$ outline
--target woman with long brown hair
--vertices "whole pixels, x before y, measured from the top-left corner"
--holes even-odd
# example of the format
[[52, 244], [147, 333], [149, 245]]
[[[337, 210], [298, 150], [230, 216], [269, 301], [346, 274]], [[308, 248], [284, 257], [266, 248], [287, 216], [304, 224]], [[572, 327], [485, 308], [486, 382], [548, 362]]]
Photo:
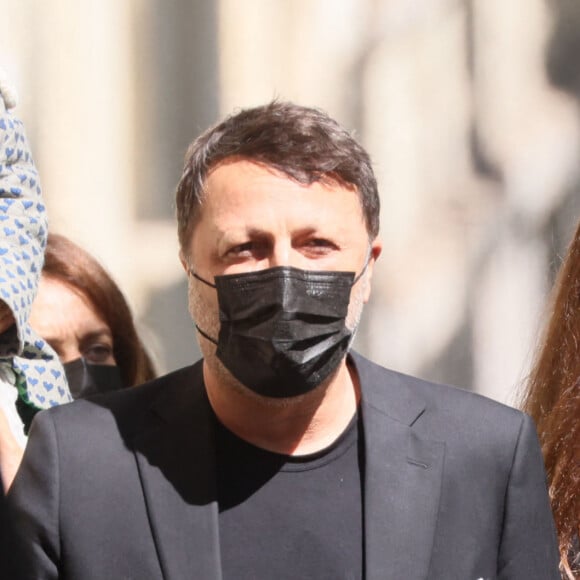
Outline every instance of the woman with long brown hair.
[[535, 421], [542, 446], [547, 472], [551, 502], [559, 538], [562, 578], [574, 580], [580, 572], [580, 548], [578, 543], [580, 534], [580, 221], [558, 274], [552, 294], [550, 315], [529, 380], [523, 402], [523, 409], [532, 416]]
[[[38, 291], [30, 313], [30, 325], [55, 351], [63, 365], [72, 396], [79, 398], [105, 391], [134, 386], [154, 378], [156, 371], [139, 335], [129, 306], [122, 292], [113, 279], [94, 257], [64, 236], [49, 233]], [[0, 471], [5, 489], [9, 488], [22, 458], [23, 448], [15, 444], [14, 437], [0, 423], [0, 433], [4, 433], [3, 442], [5, 448], [0, 456]], [[35, 411], [19, 407], [20, 418], [27, 433]]]
[[[30, 324], [54, 349], [64, 364], [80, 357], [93, 364], [118, 367], [122, 385], [126, 387], [140, 384], [157, 376], [155, 368], [138, 334], [130, 308], [121, 290], [105, 269], [92, 255], [63, 235], [49, 233], [38, 294], [32, 307]], [[78, 322], [73, 316], [77, 304], [85, 308], [84, 321], [94, 316], [96, 327], [102, 329], [100, 336], [93, 328], [84, 329], [71, 327]], [[79, 315], [79, 324], [83, 321]]]

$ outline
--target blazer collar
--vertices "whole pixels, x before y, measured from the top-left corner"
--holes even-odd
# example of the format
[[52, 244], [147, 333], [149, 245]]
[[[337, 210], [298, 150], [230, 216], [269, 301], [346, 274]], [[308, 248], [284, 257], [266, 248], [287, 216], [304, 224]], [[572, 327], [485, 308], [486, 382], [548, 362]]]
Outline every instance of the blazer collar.
[[442, 442], [431, 441], [419, 436], [412, 427], [425, 411], [425, 404], [413, 391], [408, 377], [384, 369], [354, 354], [352, 358], [359, 375], [362, 395], [361, 413], [363, 421], [365, 458], [364, 481], [365, 579], [370, 580], [423, 580], [427, 579], [435, 531], [441, 488], [445, 446]]

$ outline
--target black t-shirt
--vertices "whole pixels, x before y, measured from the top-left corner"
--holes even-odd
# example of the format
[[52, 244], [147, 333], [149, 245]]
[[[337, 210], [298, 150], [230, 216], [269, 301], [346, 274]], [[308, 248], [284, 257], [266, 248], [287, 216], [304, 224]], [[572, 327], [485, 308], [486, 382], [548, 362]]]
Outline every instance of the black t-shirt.
[[362, 502], [358, 423], [355, 417], [343, 434], [327, 449], [307, 456], [295, 457], [268, 452], [242, 440], [217, 422], [219, 529], [223, 579], [228, 580], [291, 580], [301, 579], [332, 580], [359, 580], [363, 577]]

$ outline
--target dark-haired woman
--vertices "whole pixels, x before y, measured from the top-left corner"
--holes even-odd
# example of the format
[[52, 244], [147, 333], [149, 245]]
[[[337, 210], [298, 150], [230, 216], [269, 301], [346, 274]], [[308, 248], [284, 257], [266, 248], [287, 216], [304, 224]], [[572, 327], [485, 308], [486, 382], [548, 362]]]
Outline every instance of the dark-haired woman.
[[[30, 313], [30, 324], [33, 330], [53, 348], [63, 365], [72, 396], [78, 398], [97, 393], [136, 385], [156, 377], [155, 368], [138, 335], [130, 309], [120, 289], [96, 259], [64, 236], [49, 234], [38, 292]], [[5, 489], [9, 488], [22, 458], [23, 448], [11, 434], [5, 416], [0, 414], [0, 433], [2, 437], [2, 450], [0, 464]], [[30, 415], [22, 418], [26, 432], [32, 419]]]
[[33, 329], [51, 345], [58, 355], [66, 370], [72, 395], [76, 398], [95, 392], [140, 384], [157, 376], [153, 364], [137, 332], [130, 308], [122, 292], [108, 273], [93, 256], [64, 236], [49, 233], [40, 283], [37, 296], [31, 310], [30, 323]]
[[572, 580], [580, 577], [580, 549], [579, 545], [580, 527], [580, 221], [559, 272], [553, 291], [550, 316], [535, 364], [531, 374], [523, 402], [523, 408], [534, 418], [542, 445], [548, 478], [551, 501], [559, 538], [562, 578]]

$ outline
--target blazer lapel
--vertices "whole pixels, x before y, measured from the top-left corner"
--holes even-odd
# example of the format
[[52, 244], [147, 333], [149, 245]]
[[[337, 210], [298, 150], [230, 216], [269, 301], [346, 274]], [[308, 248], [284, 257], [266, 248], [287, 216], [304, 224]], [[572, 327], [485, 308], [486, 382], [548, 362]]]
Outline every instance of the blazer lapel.
[[215, 477], [215, 459], [211, 413], [203, 386], [202, 372], [200, 363], [174, 384], [168, 385], [167, 391], [154, 404], [144, 425], [135, 441], [135, 453], [152, 532], [165, 580], [180, 580], [184, 578], [207, 580], [221, 580], [217, 496]]
[[427, 580], [438, 512], [445, 448], [444, 443], [420, 438], [411, 427], [424, 411], [424, 405], [414, 394], [401, 375], [390, 373], [355, 356], [362, 389], [362, 412], [365, 456], [364, 489], [365, 568], [367, 580]]

